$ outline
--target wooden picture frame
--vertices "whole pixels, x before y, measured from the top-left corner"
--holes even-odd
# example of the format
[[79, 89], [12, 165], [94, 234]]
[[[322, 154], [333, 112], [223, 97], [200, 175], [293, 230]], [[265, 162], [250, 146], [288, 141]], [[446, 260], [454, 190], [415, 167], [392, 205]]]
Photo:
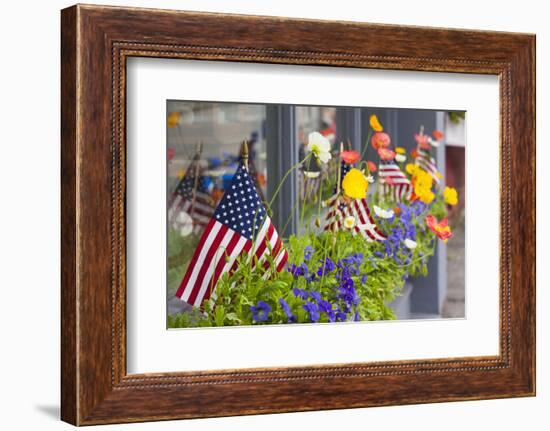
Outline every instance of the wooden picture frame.
[[[362, 407], [535, 395], [535, 35], [355, 23], [79, 5], [62, 10], [61, 42], [62, 172], [62, 232], [61, 419], [79, 425]], [[471, 73], [498, 75], [500, 84], [500, 155], [501, 161], [500, 236], [500, 355], [494, 356], [274, 368], [127, 375], [126, 368], [125, 189], [125, 135], [126, 59], [132, 56], [329, 66], [400, 70]], [[320, 34], [338, 35], [320, 39]]]

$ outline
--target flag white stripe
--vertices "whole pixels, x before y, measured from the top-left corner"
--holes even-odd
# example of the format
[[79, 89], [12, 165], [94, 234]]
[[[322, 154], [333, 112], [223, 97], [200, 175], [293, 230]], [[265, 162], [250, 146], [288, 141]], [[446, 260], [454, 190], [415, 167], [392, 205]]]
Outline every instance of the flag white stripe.
[[[241, 236], [232, 251], [229, 257], [228, 261], [224, 266], [220, 274], [224, 274], [231, 269], [236, 259], [241, 253], [245, 245], [247, 240], [245, 237]], [[194, 304], [196, 306], [200, 306], [207, 290], [205, 288], [203, 292], [203, 288], [201, 285], [201, 290], [198, 294]], [[225, 253], [222, 254], [225, 256]], [[205, 286], [208, 287], [208, 284]], [[235, 232], [231, 230], [231, 228], [230, 231]]]
[[218, 263], [220, 259], [225, 259], [226, 251], [226, 247], [229, 242], [233, 236], [237, 233], [231, 229], [228, 229], [221, 241], [217, 249], [213, 258], [208, 262], [203, 263], [209, 265], [207, 270], [202, 281], [200, 288], [195, 300], [194, 305], [199, 305], [201, 304], [207, 290], [210, 286], [212, 281], [212, 276]]
[[216, 220], [208, 234], [208, 236], [205, 241], [198, 257], [197, 262], [200, 262], [200, 264], [196, 264], [193, 269], [186, 286], [181, 297], [183, 301], [187, 302], [192, 291], [192, 287], [196, 281], [199, 273], [201, 269], [205, 262], [204, 261], [218, 233], [222, 226], [223, 225]]
[[270, 224], [271, 224], [270, 218], [266, 215], [264, 222], [257, 235], [255, 241], [253, 250], [251, 254], [251, 256], [255, 255], [257, 251], [261, 244], [263, 244], [267, 229], [268, 229]]

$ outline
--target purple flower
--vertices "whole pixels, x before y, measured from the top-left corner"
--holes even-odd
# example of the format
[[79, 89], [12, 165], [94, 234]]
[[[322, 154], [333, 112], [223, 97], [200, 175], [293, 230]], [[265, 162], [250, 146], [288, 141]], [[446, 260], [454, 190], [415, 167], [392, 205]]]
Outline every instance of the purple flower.
[[313, 291], [309, 292], [310, 297], [314, 299], [314, 301], [318, 302], [322, 300], [322, 297], [320, 293], [316, 291]]
[[334, 309], [333, 311], [333, 305], [328, 301], [324, 300], [320, 300], [318, 303], [319, 310], [327, 315], [329, 322], [334, 322], [336, 319], [336, 314]]
[[306, 310], [309, 314], [310, 319], [312, 322], [316, 322], [319, 320], [320, 316], [319, 309], [316, 303], [308, 302], [302, 306], [304, 310]]
[[325, 262], [321, 261], [322, 266], [318, 268], [317, 275], [320, 277], [329, 272], [331, 272], [337, 267], [331, 259], [327, 257], [325, 260]]
[[308, 282], [310, 282], [314, 280], [315, 276], [314, 274], [309, 273], [309, 269], [305, 263], [300, 264], [302, 265], [297, 265], [293, 264], [289, 266], [288, 270], [293, 276], [296, 279], [300, 277], [304, 277]]
[[354, 319], [354, 321], [360, 321], [360, 317], [359, 312], [355, 312]]
[[279, 299], [279, 305], [280, 303], [281, 307], [286, 315], [288, 320], [288, 322], [296, 322], [296, 317], [291, 311], [290, 307], [286, 301], [282, 298]]
[[313, 249], [312, 246], [306, 246], [304, 250], [304, 260], [305, 262], [309, 262], [313, 253]]
[[367, 277], [368, 279], [366, 272], [364, 275], [363, 273], [361, 280], [361, 284], [365, 284], [367, 280]]
[[253, 315], [253, 320], [259, 322], [263, 322], [267, 320], [268, 318], [269, 313], [271, 310], [271, 308], [266, 302], [262, 301], [258, 301], [257, 305], [255, 306], [251, 306], [250, 309]]
[[347, 313], [344, 311], [339, 307], [337, 307], [336, 312], [336, 321], [340, 321], [342, 322], [347, 320]]
[[340, 287], [339, 292], [339, 299], [340, 299], [345, 302], [350, 309], [352, 305], [358, 305], [360, 301], [360, 298], [353, 287]]
[[306, 300], [309, 296], [309, 293], [306, 291], [302, 289], [297, 288], [293, 288], [292, 291], [295, 296], [301, 298], [302, 300]]

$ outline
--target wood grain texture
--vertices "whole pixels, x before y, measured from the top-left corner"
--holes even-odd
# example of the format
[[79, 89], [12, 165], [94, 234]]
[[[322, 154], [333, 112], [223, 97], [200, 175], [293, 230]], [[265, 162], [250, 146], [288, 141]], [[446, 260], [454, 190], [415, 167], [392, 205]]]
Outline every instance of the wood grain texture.
[[[78, 425], [151, 420], [328, 409], [533, 395], [535, 390], [535, 107], [535, 39], [533, 35], [215, 14], [78, 5], [62, 11], [62, 413], [62, 420]], [[126, 375], [125, 326], [126, 271], [125, 250], [126, 59], [131, 56], [332, 66], [386, 69], [493, 74], [500, 76], [501, 138], [500, 354], [495, 357], [446, 358], [429, 360], [280, 368]]]

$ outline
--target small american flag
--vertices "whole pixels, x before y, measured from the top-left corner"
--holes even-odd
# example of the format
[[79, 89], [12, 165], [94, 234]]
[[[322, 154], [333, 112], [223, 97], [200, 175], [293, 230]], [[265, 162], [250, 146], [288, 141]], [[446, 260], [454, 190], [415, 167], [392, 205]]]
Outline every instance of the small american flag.
[[437, 185], [440, 183], [439, 171], [438, 170], [434, 158], [430, 155], [428, 151], [418, 148], [417, 153], [418, 155], [415, 162], [417, 166], [418, 166], [430, 174]]
[[380, 230], [376, 224], [372, 216], [369, 208], [366, 199], [354, 199], [347, 203], [345, 202], [344, 198], [337, 193], [324, 204], [330, 208], [325, 220], [325, 231], [337, 231], [345, 229], [343, 224], [346, 217], [351, 216], [355, 217], [356, 223], [352, 231], [353, 235], [359, 234], [369, 242], [376, 241], [383, 241], [387, 238]]
[[382, 187], [382, 193], [385, 197], [389, 195], [395, 202], [400, 202], [404, 199], [409, 199], [413, 190], [411, 182], [409, 180], [396, 163], [393, 161], [381, 161], [379, 165], [379, 178], [383, 180]]
[[188, 168], [186, 173], [179, 182], [171, 196], [168, 203], [168, 219], [171, 224], [177, 227], [178, 215], [182, 212], [187, 213], [193, 222], [193, 229], [196, 234], [200, 233], [207, 224], [214, 213], [213, 201], [205, 186], [204, 178], [200, 173], [199, 158], [197, 154]]
[[185, 275], [176, 294], [178, 298], [192, 305], [199, 307], [212, 295], [218, 280], [224, 273], [234, 271], [238, 257], [247, 253], [250, 266], [262, 265], [268, 275], [269, 265], [268, 255], [272, 255], [276, 271], [282, 270], [288, 258], [287, 252], [261, 201], [260, 197], [244, 164], [241, 162], [233, 178], [230, 186], [225, 193], [212, 218], [208, 223], [196, 248]]

